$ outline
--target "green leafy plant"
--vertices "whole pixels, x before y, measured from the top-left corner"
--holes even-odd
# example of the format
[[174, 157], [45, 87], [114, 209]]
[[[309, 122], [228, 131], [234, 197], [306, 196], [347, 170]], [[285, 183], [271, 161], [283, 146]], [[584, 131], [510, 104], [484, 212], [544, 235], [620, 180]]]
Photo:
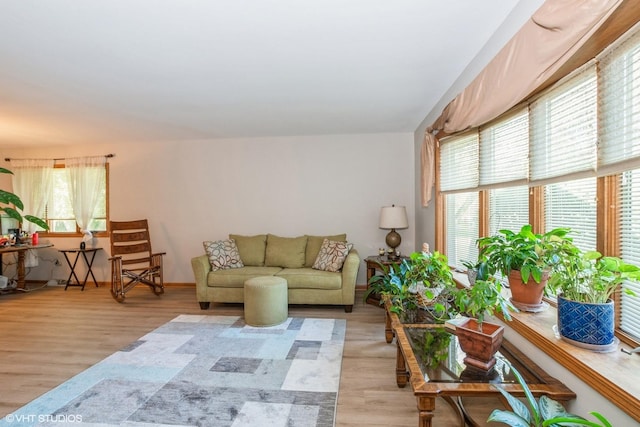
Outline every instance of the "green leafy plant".
[[541, 282], [544, 272], [552, 270], [564, 255], [566, 250], [573, 250], [572, 239], [567, 236], [570, 232], [570, 228], [557, 228], [542, 234], [537, 234], [532, 231], [531, 225], [524, 225], [518, 233], [508, 230], [500, 230], [498, 234], [481, 238], [477, 240], [481, 258], [485, 259], [490, 268], [490, 273], [498, 272], [507, 277], [512, 270], [520, 271], [523, 282], [527, 283], [530, 277], [537, 283]]
[[[596, 251], [583, 252], [576, 248], [571, 254], [563, 257], [556, 266], [548, 284], [549, 288], [556, 292], [560, 292], [564, 298], [579, 302], [594, 303], [605, 303], [612, 298], [613, 294], [625, 280], [639, 282], [640, 278], [640, 267], [625, 262], [618, 257], [604, 256]], [[631, 290], [625, 289], [626, 294], [635, 295]]]
[[457, 288], [451, 291], [455, 310], [464, 315], [475, 318], [478, 324], [478, 329], [482, 331], [482, 324], [486, 315], [493, 315], [495, 311], [499, 311], [503, 313], [505, 319], [510, 321], [511, 317], [509, 312], [517, 310], [502, 293], [502, 284], [493, 277], [487, 277], [483, 278], [478, 278], [473, 286], [469, 287]]
[[[46, 230], [50, 229], [49, 228], [48, 224], [40, 218], [30, 215], [23, 214], [20, 212], [24, 209], [24, 205], [21, 199], [13, 193], [0, 189], [0, 203], [4, 204], [4, 206], [0, 206], [0, 210], [6, 213], [9, 217], [14, 219], [21, 223], [24, 221], [30, 222]], [[9, 174], [14, 174], [9, 170], [4, 168], [0, 168], [0, 173]]]
[[561, 404], [545, 395], [536, 400], [527, 385], [522, 376], [513, 366], [509, 364], [510, 369], [512, 370], [523, 390], [527, 404], [526, 404], [499, 386], [496, 386], [507, 401], [511, 411], [495, 409], [490, 415], [487, 421], [503, 423], [513, 427], [579, 426], [600, 427], [612, 427], [611, 423], [603, 416], [597, 412], [590, 412], [600, 423], [591, 421], [579, 416], [567, 412]]
[[481, 280], [486, 279], [489, 275], [489, 267], [485, 259], [480, 259], [474, 263], [470, 261], [462, 261], [462, 263], [467, 269], [467, 276], [470, 284], [473, 285], [476, 279], [480, 279]]
[[388, 297], [392, 305], [391, 310], [398, 314], [409, 311], [417, 310], [420, 306], [420, 298], [425, 297], [432, 300], [434, 311], [438, 312], [438, 317], [446, 317], [445, 312], [448, 305], [442, 302], [447, 296], [447, 291], [456, 287], [446, 256], [438, 252], [413, 252], [408, 259], [404, 259], [397, 265], [393, 264], [388, 266], [379, 264], [382, 275], [373, 276], [370, 280], [368, 289], [365, 293], [365, 299], [373, 293]]

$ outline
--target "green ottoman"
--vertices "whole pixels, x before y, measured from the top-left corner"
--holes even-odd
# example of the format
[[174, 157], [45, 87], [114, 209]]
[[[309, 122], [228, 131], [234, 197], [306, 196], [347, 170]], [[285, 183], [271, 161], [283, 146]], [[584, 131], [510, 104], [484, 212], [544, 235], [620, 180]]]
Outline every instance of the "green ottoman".
[[288, 317], [288, 292], [286, 279], [273, 276], [261, 276], [246, 280], [244, 283], [244, 306], [245, 324], [252, 326], [274, 326], [283, 323]]

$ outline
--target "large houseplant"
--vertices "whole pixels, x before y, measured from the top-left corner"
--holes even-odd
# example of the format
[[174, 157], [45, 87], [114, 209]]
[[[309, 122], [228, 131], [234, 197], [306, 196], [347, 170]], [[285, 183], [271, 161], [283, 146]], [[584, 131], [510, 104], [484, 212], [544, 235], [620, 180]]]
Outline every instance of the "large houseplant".
[[570, 228], [557, 228], [542, 234], [534, 233], [530, 225], [524, 225], [518, 233], [510, 230], [500, 230], [498, 234], [481, 238], [477, 242], [480, 252], [480, 257], [486, 259], [492, 273], [498, 272], [504, 277], [508, 277], [512, 295], [512, 303], [519, 309], [526, 311], [538, 311], [543, 308], [542, 299], [547, 280], [554, 267], [564, 255], [565, 251], [573, 249], [572, 239], [567, 236], [570, 232]]
[[[25, 206], [19, 196], [5, 190], [0, 190], [0, 203], [4, 204], [0, 206], [0, 211], [5, 212], [7, 216], [16, 220], [20, 223], [26, 220], [27, 221], [33, 223], [46, 230], [49, 228], [46, 222], [39, 218], [31, 215], [21, 213]], [[10, 170], [0, 167], [0, 173], [9, 174], [13, 174]]]
[[448, 291], [455, 288], [455, 283], [446, 256], [436, 251], [432, 252], [421, 251], [413, 253], [397, 265], [393, 264], [388, 266], [379, 265], [384, 274], [374, 276], [370, 279], [368, 289], [364, 296], [365, 300], [370, 294], [375, 293], [388, 298], [391, 304], [391, 310], [399, 315], [407, 323], [418, 321], [420, 317], [427, 316], [430, 321], [438, 320], [437, 317], [448, 318], [450, 314], [446, 313], [449, 306], [446, 302]]
[[[549, 281], [549, 287], [558, 295], [558, 329], [561, 336], [574, 344], [588, 348], [601, 349], [614, 343], [615, 315], [613, 295], [625, 280], [640, 282], [640, 267], [625, 262], [617, 257], [603, 256], [597, 251], [582, 252], [576, 248], [570, 256], [563, 257], [554, 270], [554, 274]], [[625, 293], [633, 295], [632, 290], [626, 289]]]

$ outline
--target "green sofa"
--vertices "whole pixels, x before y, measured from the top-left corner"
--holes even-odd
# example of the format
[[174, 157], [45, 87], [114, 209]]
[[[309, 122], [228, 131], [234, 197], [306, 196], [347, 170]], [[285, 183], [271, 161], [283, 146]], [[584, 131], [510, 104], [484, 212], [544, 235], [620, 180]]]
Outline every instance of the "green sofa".
[[220, 303], [243, 303], [244, 285], [245, 280], [260, 276], [278, 276], [287, 280], [288, 294], [288, 304], [343, 305], [346, 312], [352, 312], [355, 296], [355, 286], [360, 260], [358, 253], [354, 248], [350, 249], [340, 271], [327, 271], [313, 267], [325, 239], [337, 242], [346, 242], [346, 234], [327, 236], [314, 236], [282, 237], [271, 234], [248, 236], [230, 234], [229, 238], [235, 242], [243, 267], [212, 270], [211, 263], [207, 254], [193, 258], [191, 262], [195, 278], [197, 300], [203, 310], [209, 308], [211, 302]]

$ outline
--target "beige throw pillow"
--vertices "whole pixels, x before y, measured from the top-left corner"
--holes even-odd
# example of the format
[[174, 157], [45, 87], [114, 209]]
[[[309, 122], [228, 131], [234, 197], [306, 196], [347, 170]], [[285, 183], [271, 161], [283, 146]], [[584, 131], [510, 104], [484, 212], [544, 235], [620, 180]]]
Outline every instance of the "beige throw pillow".
[[274, 266], [286, 268], [303, 268], [305, 261], [305, 252], [307, 241], [307, 236], [302, 236], [293, 238], [283, 237], [268, 234], [265, 259], [265, 266]]
[[212, 271], [224, 269], [239, 268], [244, 267], [239, 255], [238, 249], [234, 240], [229, 238], [228, 240], [208, 241], [203, 242], [204, 249], [208, 256], [211, 266]]
[[314, 269], [332, 272], [339, 272], [342, 268], [347, 256], [353, 245], [345, 242], [332, 241], [328, 239], [324, 239], [318, 255], [312, 267]]
[[317, 236], [311, 235], [307, 235], [307, 242], [305, 260], [305, 267], [311, 268], [314, 264], [324, 240], [327, 239], [332, 241], [347, 242], [347, 234], [337, 234], [339, 235]]

